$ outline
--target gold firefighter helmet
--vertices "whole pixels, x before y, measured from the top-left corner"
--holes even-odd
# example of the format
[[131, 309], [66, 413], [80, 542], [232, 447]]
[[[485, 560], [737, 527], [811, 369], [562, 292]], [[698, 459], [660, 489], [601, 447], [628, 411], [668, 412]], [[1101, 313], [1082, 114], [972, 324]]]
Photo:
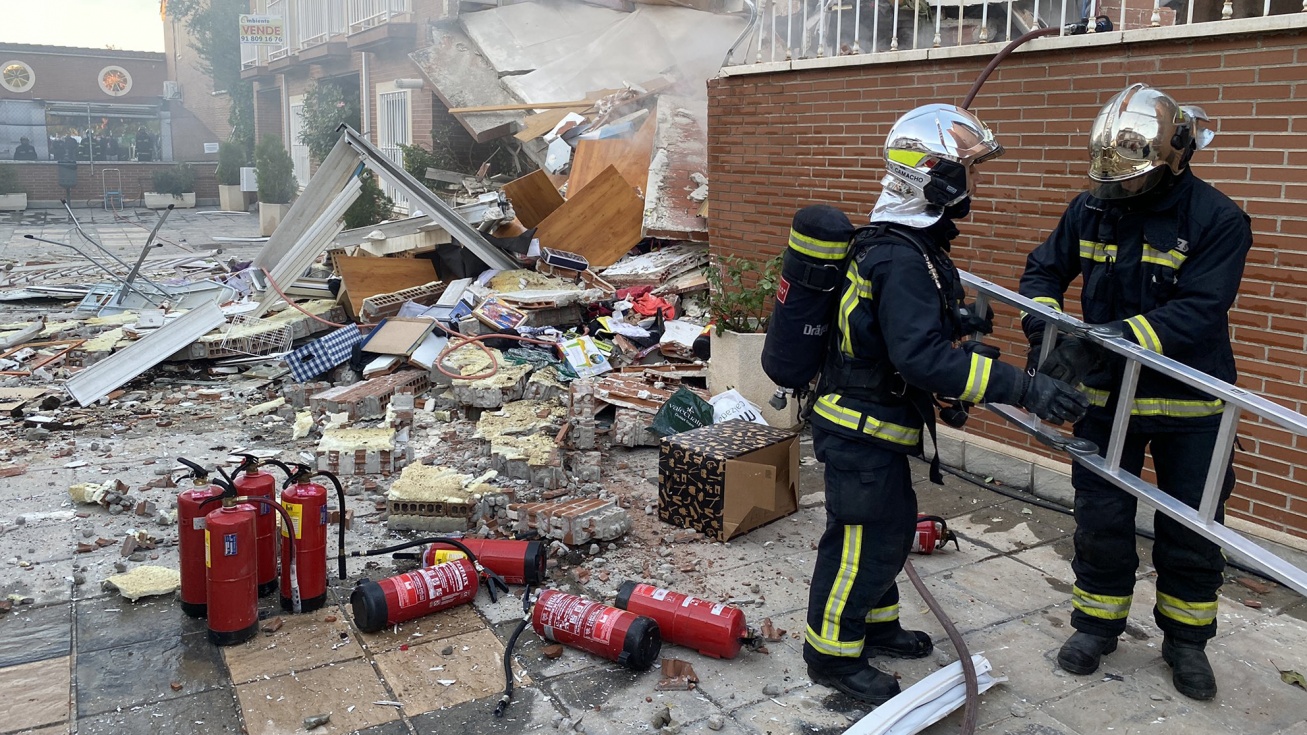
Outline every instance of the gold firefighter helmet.
[[911, 110], [896, 121], [888, 134], [885, 155], [887, 171], [895, 184], [934, 206], [945, 207], [958, 203], [974, 192], [976, 183], [971, 167], [1002, 155], [1004, 150], [986, 124], [966, 109], [948, 104], [929, 104]]
[[[1200, 108], [1183, 108], [1168, 94], [1137, 82], [1115, 95], [1099, 112], [1092, 125], [1089, 142], [1091, 194], [1101, 199], [1121, 199], [1138, 196], [1153, 189], [1171, 174], [1179, 175], [1187, 164], [1189, 150], [1195, 143], [1195, 121], [1207, 118]], [[1203, 145], [1211, 141], [1210, 127], [1203, 126]]]

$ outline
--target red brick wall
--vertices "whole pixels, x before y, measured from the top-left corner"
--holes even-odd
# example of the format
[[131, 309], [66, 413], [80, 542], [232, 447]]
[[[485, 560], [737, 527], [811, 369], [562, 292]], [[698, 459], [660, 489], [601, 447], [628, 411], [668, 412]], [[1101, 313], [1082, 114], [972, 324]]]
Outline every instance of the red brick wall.
[[[104, 170], [115, 169], [121, 174], [122, 194], [128, 205], [138, 204], [143, 192], [153, 190], [152, 177], [155, 171], [167, 168], [175, 164], [123, 162], [109, 165], [84, 163], [78, 164], [77, 185], [72, 189], [70, 202], [75, 206], [85, 206], [89, 200], [96, 206], [102, 206]], [[28, 194], [29, 201], [57, 201], [65, 197], [65, 190], [58, 185], [58, 164], [41, 162], [14, 162], [14, 166], [21, 189]], [[217, 199], [216, 163], [192, 163], [196, 176], [196, 199]], [[111, 173], [108, 178], [111, 185], [117, 183], [117, 178]]]
[[[1181, 102], [1202, 105], [1220, 124], [1214, 147], [1195, 156], [1194, 170], [1228, 194], [1252, 216], [1255, 241], [1232, 320], [1241, 385], [1300, 412], [1307, 411], [1307, 389], [1303, 372], [1307, 309], [1307, 84], [1307, 32], [1283, 32], [1019, 53], [1005, 61], [977, 97], [973, 110], [993, 127], [1009, 154], [985, 167], [979, 197], [953, 252], [961, 267], [1014, 289], [1027, 253], [1052, 229], [1068, 201], [1083, 188], [1088, 128], [1100, 105], [1129, 82], [1144, 81], [1173, 93]], [[841, 206], [856, 222], [864, 222], [879, 192], [881, 145], [894, 118], [919, 103], [962, 100], [988, 56], [723, 77], [710, 82], [709, 176], [712, 190], [710, 235], [713, 253], [762, 258], [781, 252], [794, 210], [821, 201]], [[1244, 421], [1240, 433], [1245, 452], [1237, 454], [1239, 485], [1228, 512], [1307, 539], [1307, 438]], [[968, 430], [1034, 451], [1044, 451], [1018, 432], [977, 412]], [[1022, 361], [1026, 349], [1012, 313], [1002, 313], [994, 340], [1012, 362]]]
[[230, 136], [231, 128], [228, 122], [231, 100], [226, 91], [214, 94], [212, 77], [202, 72], [202, 61], [192, 46], [194, 40], [180, 21], [172, 20], [164, 24], [165, 53], [169, 77], [181, 84], [182, 100], [168, 103], [172, 118], [173, 155], [176, 160], [217, 160], [217, 153], [204, 153], [204, 143], [225, 142]]

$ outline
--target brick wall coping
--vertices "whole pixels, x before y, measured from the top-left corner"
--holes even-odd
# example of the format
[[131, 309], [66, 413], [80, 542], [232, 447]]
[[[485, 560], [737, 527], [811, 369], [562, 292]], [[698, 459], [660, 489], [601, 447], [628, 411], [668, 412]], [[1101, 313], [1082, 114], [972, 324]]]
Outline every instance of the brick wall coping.
[[[1065, 37], [1059, 36], [1037, 38], [1024, 45], [1018, 52], [1046, 51], [1197, 38], [1208, 38], [1218, 35], [1237, 35], [1301, 29], [1307, 28], [1307, 13], [1299, 13], [1151, 28], [1142, 28]], [[874, 53], [736, 65], [724, 67], [719, 71], [719, 77], [727, 77], [795, 71], [961, 58], [993, 55], [1006, 45], [1006, 42], [896, 51], [878, 51]]]

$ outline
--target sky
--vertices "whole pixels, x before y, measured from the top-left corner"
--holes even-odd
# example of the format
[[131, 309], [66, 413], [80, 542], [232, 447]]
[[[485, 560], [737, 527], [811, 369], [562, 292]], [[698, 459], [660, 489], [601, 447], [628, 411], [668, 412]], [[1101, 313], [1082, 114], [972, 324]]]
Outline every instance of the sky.
[[163, 27], [159, 13], [159, 0], [0, 0], [4, 20], [0, 24], [0, 42], [55, 45], [94, 48], [110, 46], [122, 50], [163, 52]]

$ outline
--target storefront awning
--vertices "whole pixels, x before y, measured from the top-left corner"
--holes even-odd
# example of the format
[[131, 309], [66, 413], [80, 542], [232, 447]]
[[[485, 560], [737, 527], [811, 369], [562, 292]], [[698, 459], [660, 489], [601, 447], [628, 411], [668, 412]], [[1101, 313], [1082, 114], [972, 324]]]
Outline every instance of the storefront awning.
[[94, 118], [107, 117], [133, 119], [155, 120], [159, 118], [160, 107], [156, 105], [142, 105], [103, 103], [49, 102], [45, 106], [47, 115], [65, 117]]

